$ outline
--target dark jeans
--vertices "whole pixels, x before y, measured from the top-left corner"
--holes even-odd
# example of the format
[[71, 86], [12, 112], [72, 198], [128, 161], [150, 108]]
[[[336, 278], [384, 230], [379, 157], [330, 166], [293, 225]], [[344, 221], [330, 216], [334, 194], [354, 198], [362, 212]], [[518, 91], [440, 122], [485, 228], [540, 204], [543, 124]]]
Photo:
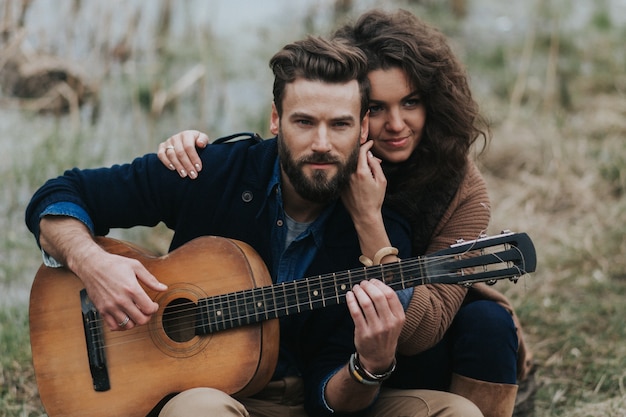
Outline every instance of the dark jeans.
[[448, 390], [453, 372], [470, 378], [497, 383], [515, 384], [518, 340], [514, 323], [510, 314], [496, 302], [480, 300], [465, 305], [460, 309], [447, 332], [439, 343], [430, 349], [414, 356], [398, 356], [397, 361], [397, 368], [391, 378], [385, 382], [385, 386], [397, 388], [413, 388], [443, 390]]

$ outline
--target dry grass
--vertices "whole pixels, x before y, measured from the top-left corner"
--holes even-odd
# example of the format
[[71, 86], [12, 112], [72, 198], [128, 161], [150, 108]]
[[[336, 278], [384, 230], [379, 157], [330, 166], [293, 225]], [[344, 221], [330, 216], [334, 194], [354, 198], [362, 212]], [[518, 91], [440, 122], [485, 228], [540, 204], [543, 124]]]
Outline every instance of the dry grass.
[[[490, 234], [505, 229], [529, 232], [538, 250], [538, 270], [515, 285], [502, 282], [497, 286], [510, 296], [516, 306], [535, 357], [540, 385], [536, 401], [536, 417], [626, 416], [626, 326], [622, 323], [626, 313], [626, 108], [626, 61], [622, 44], [624, 28], [611, 26], [600, 6], [584, 37], [537, 30], [511, 44], [476, 45], [455, 39], [466, 58], [477, 89], [481, 93], [484, 111], [493, 121], [494, 138], [486, 155], [480, 161], [492, 198], [493, 218]], [[131, 29], [115, 47], [126, 47], [124, 56], [91, 56], [84, 61], [101, 63], [107, 72], [100, 77], [102, 112], [92, 126], [82, 117], [80, 126], [65, 116], [58, 119], [27, 114], [14, 117], [29, 127], [28, 141], [23, 140], [23, 128], [8, 123], [6, 138], [17, 138], [10, 151], [1, 156], [2, 208], [7, 214], [0, 222], [4, 231], [0, 253], [0, 282], [6, 292], [31, 278], [40, 258], [22, 223], [23, 209], [32, 191], [46, 178], [72, 166], [108, 164], [156, 148], [156, 143], [175, 131], [192, 126], [223, 133], [216, 121], [224, 118], [225, 84], [233, 69], [219, 59], [226, 53], [210, 32], [198, 32], [183, 41], [170, 39], [171, 47], [158, 35], [160, 50], [140, 51], [133, 42]], [[0, 310], [0, 417], [44, 416], [37, 394], [28, 345], [28, 324], [25, 306]], [[163, 248], [162, 233], [139, 232], [130, 239]], [[190, 79], [183, 89], [172, 88], [199, 62], [211, 71]], [[166, 92], [168, 106], [159, 106], [159, 119], [148, 113], [159, 92]], [[88, 50], [104, 51], [112, 42], [106, 28], [92, 37], [104, 43]], [[259, 61], [262, 66], [275, 48], [269, 48]], [[266, 43], [282, 43], [266, 33]], [[421, 16], [429, 16], [422, 6], [415, 6]], [[68, 30], [65, 45], [75, 41]], [[264, 132], [263, 124], [254, 119], [259, 131]], [[3, 109], [5, 117], [18, 112]], [[550, 14], [542, 10], [541, 18], [549, 19]], [[142, 60], [157, 59], [142, 67]], [[457, 25], [446, 20], [443, 27]], [[254, 125], [248, 119], [238, 123]]]
[[626, 233], [626, 183], [623, 172], [626, 167], [626, 97], [599, 95], [584, 100], [580, 107], [562, 116], [562, 121], [550, 114], [529, 113], [514, 121], [504, 122], [495, 128], [492, 146], [482, 163], [490, 187], [494, 216], [492, 227], [527, 231], [535, 241], [539, 257], [537, 272], [514, 286], [503, 288], [518, 308], [538, 366], [537, 374], [541, 385], [537, 398], [537, 415], [598, 416], [622, 416], [626, 414], [626, 391], [623, 386], [626, 375], [626, 327], [623, 323], [626, 307], [623, 301], [626, 294], [626, 242], [623, 237]]

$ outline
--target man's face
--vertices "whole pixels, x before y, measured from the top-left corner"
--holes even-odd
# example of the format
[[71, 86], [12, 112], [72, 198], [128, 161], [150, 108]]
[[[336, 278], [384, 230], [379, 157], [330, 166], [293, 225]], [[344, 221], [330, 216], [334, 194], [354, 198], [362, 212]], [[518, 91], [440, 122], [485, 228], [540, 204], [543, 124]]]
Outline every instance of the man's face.
[[284, 180], [289, 181], [300, 196], [310, 201], [321, 203], [337, 198], [349, 181], [350, 174], [355, 172], [359, 146], [366, 140], [368, 131], [367, 117], [360, 121], [360, 94], [358, 84], [356, 80], [343, 84], [333, 84], [302, 79], [298, 79], [292, 83], [287, 84], [283, 97], [283, 115], [279, 117], [275, 107], [272, 107], [271, 132], [278, 135], [278, 148]]

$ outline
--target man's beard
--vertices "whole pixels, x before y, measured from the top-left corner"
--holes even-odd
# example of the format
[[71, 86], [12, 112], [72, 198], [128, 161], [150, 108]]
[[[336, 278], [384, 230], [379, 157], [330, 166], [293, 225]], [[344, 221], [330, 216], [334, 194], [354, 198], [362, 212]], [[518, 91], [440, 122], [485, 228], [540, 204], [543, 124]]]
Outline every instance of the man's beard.
[[[297, 161], [293, 159], [291, 152], [285, 144], [283, 138], [282, 131], [278, 132], [278, 153], [280, 162], [283, 169], [297, 193], [302, 197], [307, 200], [318, 203], [325, 203], [339, 198], [342, 191], [348, 186], [351, 174], [355, 172], [357, 164], [359, 151], [358, 138], [355, 138], [356, 146], [344, 164], [336, 158], [326, 153], [322, 154], [316, 153], [306, 156]], [[333, 163], [337, 165], [337, 172], [332, 178], [328, 178], [328, 173], [324, 170], [314, 170], [311, 179], [304, 174], [303, 167], [304, 163]]]

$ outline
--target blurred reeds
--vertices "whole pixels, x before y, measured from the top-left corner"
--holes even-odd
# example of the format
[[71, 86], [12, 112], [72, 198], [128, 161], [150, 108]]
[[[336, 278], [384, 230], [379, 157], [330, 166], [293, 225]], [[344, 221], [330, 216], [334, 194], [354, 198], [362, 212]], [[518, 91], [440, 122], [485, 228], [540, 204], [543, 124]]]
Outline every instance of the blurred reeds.
[[[530, 18], [514, 35], [506, 31], [474, 36], [469, 24], [473, 3], [454, 2], [454, 14], [444, 2], [385, 1], [385, 8], [398, 5], [415, 11], [448, 34], [469, 70], [474, 91], [492, 125], [493, 139], [486, 154], [478, 160], [490, 188], [493, 217], [490, 234], [506, 229], [528, 232], [535, 242], [539, 257], [537, 272], [515, 284], [497, 283], [499, 289], [512, 297], [535, 355], [539, 385], [535, 416], [626, 416], [626, 327], [623, 322], [626, 312], [626, 53], [623, 47], [626, 23], [615, 18], [615, 2], [605, 0], [586, 6], [588, 13], [571, 26], [577, 3], [573, 1], [537, 2], [528, 6]], [[175, 14], [189, 20], [194, 11], [169, 0], [153, 3], [157, 17], [150, 20], [143, 10], [119, 3], [115, 12], [97, 8], [102, 18], [85, 23], [85, 2], [67, 2], [67, 19], [56, 26], [63, 40], [53, 44], [27, 24], [29, 15], [38, 2], [6, 0], [0, 18], [0, 73], [9, 61], [6, 46], [17, 43], [29, 53], [46, 53], [83, 65], [97, 100], [49, 114], [24, 105], [26, 101], [5, 92], [0, 96], [2, 143], [0, 158], [1, 202], [0, 289], [0, 417], [44, 416], [37, 397], [28, 344], [27, 292], [41, 257], [23, 222], [24, 209], [33, 191], [47, 179], [69, 168], [108, 165], [154, 150], [159, 142], [175, 132], [189, 128], [203, 129], [213, 136], [230, 133], [234, 126], [267, 134], [267, 107], [270, 81], [266, 61], [283, 44], [308, 32], [327, 33], [334, 20], [356, 13], [354, 2], [341, 1], [336, 8], [326, 10], [313, 1], [300, 21], [269, 22], [254, 33], [264, 47], [253, 52], [237, 49], [238, 39], [226, 39], [206, 24], [177, 34], [171, 25]], [[157, 250], [165, 250], [170, 232], [159, 229], [120, 232], [120, 236]], [[251, 106], [237, 108], [232, 94], [248, 96]], [[119, 18], [120, 9], [124, 11], [123, 27], [115, 33], [110, 22]], [[75, 56], [71, 47], [84, 51]], [[268, 86], [255, 91], [251, 85]]]

